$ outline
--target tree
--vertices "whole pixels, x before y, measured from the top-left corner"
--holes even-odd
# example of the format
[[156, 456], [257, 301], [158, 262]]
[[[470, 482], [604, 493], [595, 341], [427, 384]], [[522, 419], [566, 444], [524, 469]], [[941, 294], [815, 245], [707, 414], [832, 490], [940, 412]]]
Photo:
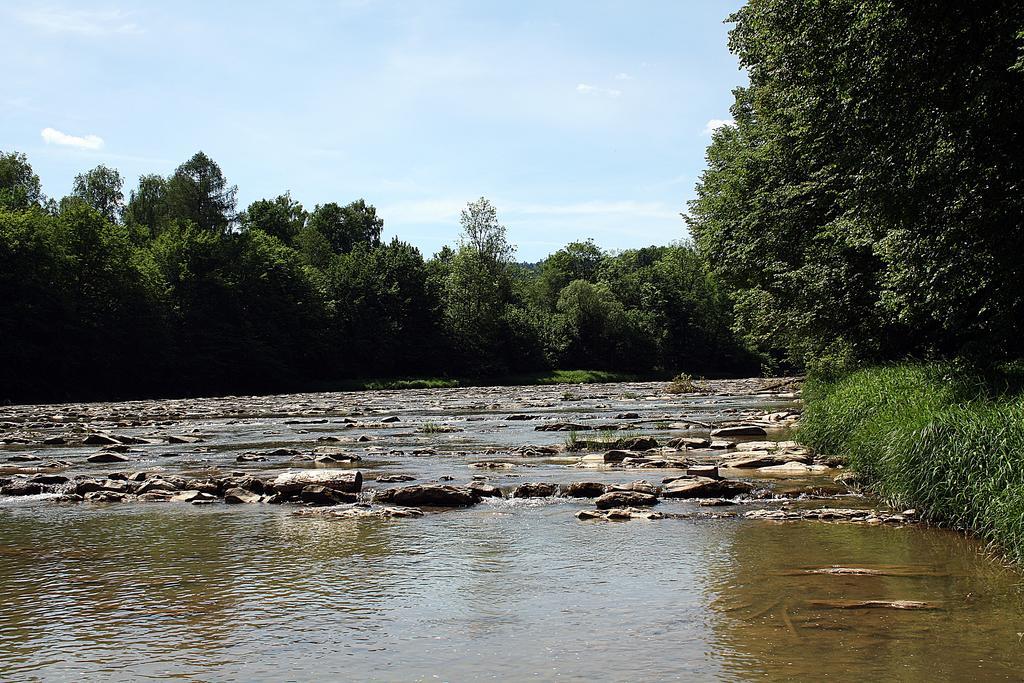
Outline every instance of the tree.
[[119, 172], [101, 164], [91, 170], [76, 176], [73, 185], [72, 196], [79, 198], [98, 212], [107, 220], [114, 224], [120, 222], [124, 207], [123, 186], [123, 180]]
[[24, 153], [13, 152], [7, 153], [0, 151], [0, 208], [6, 208], [12, 210], [23, 210], [33, 206], [40, 206], [44, 204], [46, 199], [42, 191], [39, 177], [35, 174]]
[[332, 203], [316, 206], [309, 220], [310, 227], [321, 233], [330, 243], [335, 253], [348, 253], [358, 244], [362, 243], [372, 247], [378, 247], [383, 226], [383, 220], [377, 217], [375, 207], [366, 204], [362, 198], [345, 206]]
[[254, 201], [239, 217], [242, 232], [258, 229], [277, 238], [286, 244], [291, 243], [306, 224], [307, 215], [302, 206], [299, 202], [292, 200], [290, 193], [286, 192], [272, 200], [264, 199]]
[[224, 235], [235, 220], [237, 186], [229, 186], [219, 166], [201, 151], [178, 167], [167, 183], [166, 198], [170, 216], [175, 219], [192, 221], [202, 229]]
[[840, 362], [870, 362], [912, 355], [1002, 357], [1024, 353], [1019, 321], [1024, 320], [1024, 272], [1019, 255], [1024, 247], [1024, 75], [1020, 71], [1020, 4], [1012, 0], [973, 3], [860, 1], [752, 0], [734, 16], [730, 45], [749, 74], [750, 87], [735, 90], [734, 125], [717, 131], [708, 150], [708, 165], [689, 210], [689, 223], [700, 250], [735, 299], [739, 331], [776, 358], [801, 365], [828, 357]]
[[164, 228], [166, 223], [169, 219], [168, 190], [168, 181], [160, 175], [152, 174], [140, 176], [137, 189], [131, 191], [128, 202], [124, 211], [124, 220], [127, 225], [138, 228], [143, 228], [152, 237], [156, 237]]
[[591, 239], [583, 242], [573, 242], [552, 254], [540, 264], [540, 272], [536, 282], [539, 300], [550, 309], [553, 310], [562, 289], [573, 280], [583, 280], [589, 282], [596, 282], [599, 268], [606, 255]]
[[445, 315], [451, 333], [465, 351], [469, 363], [478, 370], [493, 369], [494, 360], [492, 351], [501, 334], [504, 309], [510, 298], [511, 284], [508, 270], [515, 249], [507, 240], [505, 227], [498, 221], [496, 209], [486, 198], [468, 204], [461, 215], [460, 247], [451, 259], [445, 286]]

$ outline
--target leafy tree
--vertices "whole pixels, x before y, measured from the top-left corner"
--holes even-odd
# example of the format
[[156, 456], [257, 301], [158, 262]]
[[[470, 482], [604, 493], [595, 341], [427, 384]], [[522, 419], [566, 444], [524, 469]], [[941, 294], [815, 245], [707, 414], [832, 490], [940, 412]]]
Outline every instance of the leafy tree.
[[41, 189], [40, 179], [34, 172], [25, 154], [17, 152], [4, 153], [0, 150], [0, 207], [12, 210], [24, 210], [34, 206], [40, 206], [44, 204], [46, 199]]
[[157, 236], [163, 229], [170, 217], [170, 212], [167, 193], [168, 183], [166, 179], [158, 175], [153, 174], [140, 176], [137, 189], [131, 191], [124, 213], [125, 223], [130, 226], [143, 229], [151, 237]]
[[305, 226], [307, 215], [301, 204], [291, 198], [290, 193], [286, 192], [272, 200], [263, 199], [253, 202], [239, 217], [240, 224], [243, 231], [258, 229], [277, 238], [287, 244], [291, 243]]
[[716, 132], [688, 220], [701, 251], [736, 299], [739, 329], [766, 352], [799, 365], [823, 359], [860, 362], [914, 355], [1019, 355], [1023, 349], [1018, 321], [1024, 319], [1024, 271], [1018, 256], [1024, 246], [1024, 147], [1024, 76], [1015, 67], [1020, 57], [1020, 14], [1017, 2], [946, 3], [935, 0], [916, 3], [846, 0], [831, 3], [752, 0], [734, 16], [730, 45], [750, 75], [750, 87], [737, 89], [733, 113], [736, 125]]
[[202, 229], [221, 234], [226, 232], [235, 219], [237, 186], [229, 186], [218, 164], [200, 151], [187, 161], [179, 166], [166, 183], [166, 198], [169, 214], [172, 218], [180, 220], [190, 220]]
[[333, 203], [317, 205], [309, 219], [309, 226], [327, 238], [335, 253], [347, 253], [360, 243], [376, 248], [380, 243], [380, 236], [383, 226], [383, 220], [377, 217], [375, 207], [366, 204], [363, 198], [344, 206]]
[[123, 180], [119, 172], [102, 164], [91, 170], [76, 176], [73, 185], [72, 196], [81, 199], [89, 206], [96, 210], [103, 218], [112, 223], [119, 223], [124, 207]]
[[502, 327], [504, 310], [510, 294], [509, 268], [515, 248], [507, 241], [507, 229], [498, 221], [496, 209], [486, 198], [468, 204], [461, 215], [462, 230], [459, 249], [450, 260], [445, 286], [445, 317], [453, 339], [457, 339], [465, 355], [465, 362], [476, 371], [491, 371], [500, 369], [503, 364], [491, 351], [498, 342]]
[[549, 256], [540, 264], [539, 275], [536, 281], [538, 300], [550, 309], [554, 309], [560, 292], [566, 285], [575, 280], [583, 280], [589, 282], [596, 282], [599, 268], [606, 255], [591, 239], [583, 242], [573, 242]]

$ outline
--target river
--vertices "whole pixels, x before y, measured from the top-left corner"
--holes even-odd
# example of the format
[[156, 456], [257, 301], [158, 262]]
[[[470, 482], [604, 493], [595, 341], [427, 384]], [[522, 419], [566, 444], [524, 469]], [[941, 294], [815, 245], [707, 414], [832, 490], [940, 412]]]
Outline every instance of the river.
[[[414, 518], [297, 516], [298, 505], [155, 502], [70, 502], [55, 494], [0, 497], [0, 681], [81, 680], [307, 681], [648, 680], [1021, 680], [1024, 669], [1024, 604], [1019, 573], [1003, 566], [974, 541], [953, 532], [921, 526], [748, 519], [742, 513], [754, 509], [878, 506], [831, 483], [839, 469], [788, 476], [742, 471], [726, 475], [754, 483], [754, 492], [725, 507], [704, 507], [691, 499], [663, 500], [652, 509], [670, 514], [664, 519], [613, 522], [575, 518], [595, 501], [568, 497], [488, 498], [468, 508], [433, 510]], [[712, 426], [757, 422], [769, 413], [799, 409], [798, 398], [768, 381], [710, 382], [710, 395], [670, 395], [660, 383], [390, 391], [0, 408], [0, 477], [55, 472], [72, 479], [138, 471], [196, 477], [235, 471], [269, 478], [284, 470], [314, 466], [307, 456], [325, 443], [359, 456], [365, 499], [377, 489], [452, 479], [454, 485], [481, 476], [508, 492], [523, 482], [659, 482], [679, 472], [670, 468], [578, 467], [579, 453], [561, 452], [567, 442], [592, 432], [537, 431], [536, 426], [561, 422], [622, 427], [621, 434], [657, 438], [704, 437]], [[99, 451], [79, 438], [88, 433], [127, 435], [151, 442], [120, 449], [127, 462], [96, 464], [85, 460]], [[713, 462], [729, 453], [697, 449], [686, 456]], [[376, 483], [378, 476], [411, 476], [408, 483]], [[506, 469], [473, 468], [480, 461], [505, 462]], [[768, 439], [786, 439], [787, 429], [768, 429]], [[62, 434], [65, 444], [41, 444]]]

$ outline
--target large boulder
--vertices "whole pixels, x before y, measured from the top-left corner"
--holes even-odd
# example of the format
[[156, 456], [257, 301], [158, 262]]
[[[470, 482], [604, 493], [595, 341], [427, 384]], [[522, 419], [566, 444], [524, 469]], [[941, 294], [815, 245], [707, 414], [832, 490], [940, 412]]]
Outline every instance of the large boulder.
[[425, 484], [385, 489], [375, 492], [374, 502], [410, 507], [464, 507], [471, 506], [479, 502], [480, 497], [472, 488], [447, 485], [439, 485]]
[[347, 493], [359, 493], [362, 487], [362, 475], [360, 471], [331, 469], [318, 469], [316, 470], [295, 470], [282, 473], [275, 478], [271, 485], [276, 492], [284, 496], [296, 496], [307, 486], [316, 485]]

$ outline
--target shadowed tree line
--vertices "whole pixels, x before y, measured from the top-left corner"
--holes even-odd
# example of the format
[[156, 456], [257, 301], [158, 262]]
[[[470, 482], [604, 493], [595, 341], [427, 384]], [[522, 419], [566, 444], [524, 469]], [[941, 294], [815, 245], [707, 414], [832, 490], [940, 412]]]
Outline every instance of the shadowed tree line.
[[734, 124], [717, 130], [707, 154], [708, 165], [690, 207], [689, 224], [700, 251], [735, 303], [736, 331], [776, 366], [842, 368], [909, 357], [924, 359], [964, 358], [984, 362], [1024, 356], [1024, 17], [1019, 0], [892, 2], [888, 0], [751, 0], [732, 17], [731, 48], [749, 75], [749, 86], [735, 89]]
[[459, 242], [426, 260], [416, 248], [397, 239], [381, 241], [383, 221], [365, 201], [316, 205], [310, 212], [287, 193], [237, 209], [236, 192], [215, 162], [200, 151], [169, 176], [145, 175], [126, 195], [119, 171], [101, 165], [76, 177], [71, 194], [57, 202], [46, 197], [24, 154], [0, 154], [0, 399], [25, 400], [268, 391], [320, 387], [353, 378], [413, 376], [485, 377], [569, 367], [619, 371], [712, 374], [756, 371], [752, 358], [733, 340], [730, 305], [692, 248], [684, 244], [607, 253], [590, 241], [570, 244], [538, 264], [519, 265], [494, 206], [483, 197], [464, 208]]

